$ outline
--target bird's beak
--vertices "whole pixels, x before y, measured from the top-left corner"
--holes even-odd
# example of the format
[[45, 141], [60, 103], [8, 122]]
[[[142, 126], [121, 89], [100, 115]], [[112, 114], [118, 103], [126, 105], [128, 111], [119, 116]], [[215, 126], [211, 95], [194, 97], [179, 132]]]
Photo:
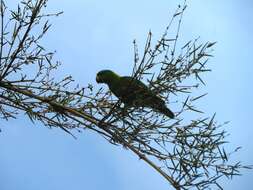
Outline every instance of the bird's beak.
[[97, 74], [96, 79], [97, 84], [98, 83], [101, 83], [102, 82], [99, 76]]

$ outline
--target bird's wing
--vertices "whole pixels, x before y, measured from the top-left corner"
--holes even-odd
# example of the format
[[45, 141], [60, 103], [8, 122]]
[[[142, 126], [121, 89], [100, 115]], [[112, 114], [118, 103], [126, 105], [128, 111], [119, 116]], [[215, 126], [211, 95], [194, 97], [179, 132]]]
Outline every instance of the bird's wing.
[[131, 77], [121, 77], [120, 84], [120, 95], [119, 95], [124, 103], [135, 104], [147, 104], [143, 102], [146, 102], [156, 97], [155, 95], [145, 84], [138, 80]]

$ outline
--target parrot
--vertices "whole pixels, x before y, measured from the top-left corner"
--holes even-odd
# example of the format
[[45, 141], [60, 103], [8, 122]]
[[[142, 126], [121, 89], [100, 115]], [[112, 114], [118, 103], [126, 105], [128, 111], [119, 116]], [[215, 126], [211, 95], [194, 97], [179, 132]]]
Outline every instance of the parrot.
[[107, 84], [110, 90], [120, 101], [124, 103], [125, 106], [130, 107], [146, 107], [163, 114], [172, 119], [175, 117], [174, 113], [167, 107], [164, 100], [163, 100], [152, 91], [142, 82], [141, 81], [129, 76], [121, 76], [110, 70], [102, 70], [97, 73], [96, 78], [96, 82], [99, 83], [103, 83]]

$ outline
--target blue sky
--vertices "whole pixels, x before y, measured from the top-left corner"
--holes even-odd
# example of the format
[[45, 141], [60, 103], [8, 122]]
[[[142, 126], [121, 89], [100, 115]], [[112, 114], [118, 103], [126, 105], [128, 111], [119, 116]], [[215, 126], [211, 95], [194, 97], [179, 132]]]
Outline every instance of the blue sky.
[[[40, 125], [33, 125], [26, 117], [7, 122], [1, 121], [0, 145], [1, 149], [0, 156], [0, 190], [39, 190], [72, 189], [79, 190], [84, 189], [95, 190], [99, 189], [122, 190], [135, 190], [140, 189], [151, 190], [156, 189], [165, 190], [172, 189], [167, 182], [154, 171], [130, 152], [121, 148], [112, 146], [99, 136], [88, 131], [78, 135], [78, 141], [57, 129], [50, 130]], [[140, 45], [144, 43], [147, 32], [151, 29], [156, 37], [160, 36], [177, 5], [181, 1], [160, 1], [130, 0], [122, 2], [114, 0], [102, 1], [91, 0], [73, 1], [65, 0], [57, 1], [49, 0], [47, 9], [51, 12], [64, 10], [64, 14], [59, 17], [52, 19], [53, 26], [43, 41], [44, 46], [57, 51], [56, 59], [61, 60], [63, 64], [57, 75], [72, 74], [78, 83], [85, 85], [89, 83], [95, 84], [95, 75], [97, 71], [106, 68], [112, 69], [123, 75], [129, 75], [132, 69], [133, 57], [132, 42], [135, 38]], [[253, 112], [251, 99], [253, 95], [252, 85], [253, 79], [253, 66], [252, 62], [253, 44], [253, 2], [249, 0], [238, 1], [234, 0], [195, 0], [188, 2], [188, 8], [184, 17], [180, 37], [184, 42], [200, 36], [202, 41], [217, 41], [214, 56], [209, 63], [213, 71], [205, 76], [207, 86], [203, 89], [210, 94], [199, 105], [208, 114], [217, 113], [217, 118], [219, 122], [230, 121], [226, 131], [230, 132], [228, 149], [242, 145], [242, 150], [235, 155], [235, 160], [240, 160], [247, 164], [253, 164], [253, 152], [251, 140], [253, 132], [252, 119]], [[236, 177], [231, 181], [223, 181], [224, 189], [234, 190], [239, 189], [250, 189], [253, 185], [253, 171], [245, 171], [241, 177]], [[17, 4], [18, 0], [13, 0], [6, 3], [11, 7]]]

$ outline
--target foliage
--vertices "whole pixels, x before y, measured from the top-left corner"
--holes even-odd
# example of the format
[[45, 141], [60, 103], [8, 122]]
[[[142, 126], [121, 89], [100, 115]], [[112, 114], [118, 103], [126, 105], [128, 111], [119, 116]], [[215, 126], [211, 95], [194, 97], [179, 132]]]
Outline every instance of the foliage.
[[[50, 14], [43, 14], [42, 9], [46, 7], [47, 0], [30, 0], [22, 1], [16, 11], [8, 11], [5, 2], [1, 0], [0, 11], [0, 62], [0, 115], [2, 119], [16, 118], [18, 114], [24, 113], [33, 121], [39, 121], [49, 127], [58, 127], [70, 134], [75, 130], [89, 129], [100, 134], [109, 142], [115, 145], [121, 145], [125, 148], [130, 150], [161, 174], [176, 189], [205, 189], [215, 186], [222, 189], [218, 179], [224, 176], [229, 177], [240, 174], [241, 168], [249, 168], [239, 163], [231, 164], [229, 160], [231, 153], [227, 153], [224, 149], [225, 138], [227, 134], [223, 127], [215, 121], [215, 114], [211, 117], [199, 117], [195, 119], [186, 119], [192, 112], [203, 113], [193, 104], [207, 94], [193, 96], [193, 91], [205, 82], [201, 78], [201, 74], [211, 70], [207, 68], [207, 61], [211, 56], [212, 48], [215, 42], [199, 43], [198, 39], [187, 42], [181, 49], [177, 47], [182, 17], [187, 5], [179, 6], [162, 36], [156, 43], [152, 42], [152, 32], [148, 34], [143, 54], [139, 55], [136, 41], [134, 41], [134, 63], [132, 76], [146, 81], [151, 89], [158, 94], [166, 101], [177, 108], [176, 119], [171, 120], [166, 117], [147, 108], [133, 108], [127, 111], [127, 114], [123, 114], [123, 106], [109, 91], [102, 89], [96, 90], [90, 83], [85, 87], [73, 86], [74, 81], [70, 75], [57, 82], [52, 73], [59, 67], [59, 62], [53, 63], [53, 52], [48, 52], [40, 43], [42, 38], [51, 26], [48, 19], [52, 16], [57, 16], [62, 13]], [[176, 22], [176, 33], [171, 38], [169, 35], [171, 28]], [[168, 102], [172, 99], [176, 101]]]

